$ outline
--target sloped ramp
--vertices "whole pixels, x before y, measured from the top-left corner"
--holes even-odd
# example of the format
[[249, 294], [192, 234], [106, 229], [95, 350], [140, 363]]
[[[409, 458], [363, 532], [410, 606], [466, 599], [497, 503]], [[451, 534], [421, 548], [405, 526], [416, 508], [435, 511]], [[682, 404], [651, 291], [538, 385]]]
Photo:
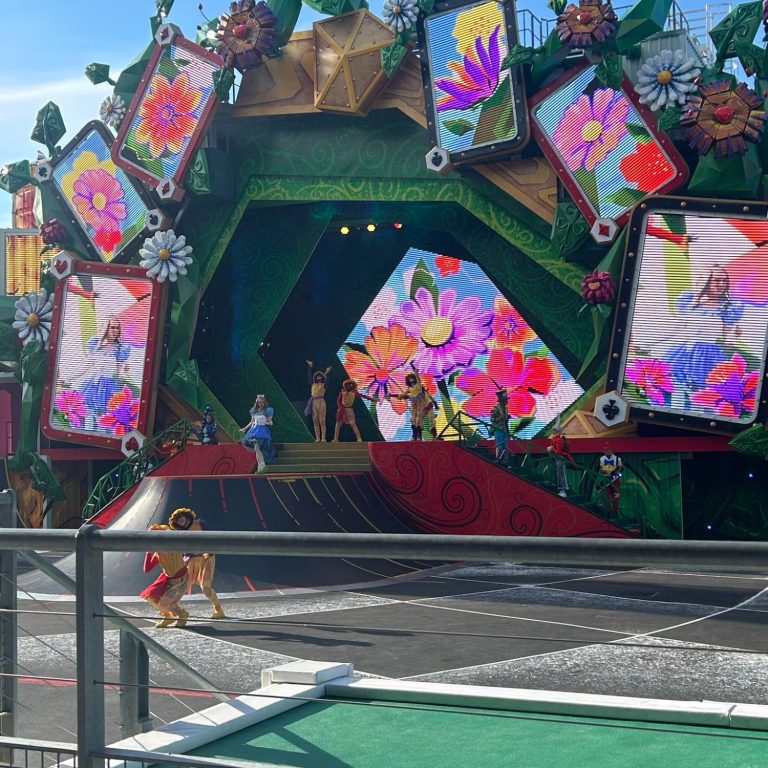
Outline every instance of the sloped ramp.
[[[413, 533], [381, 498], [368, 472], [331, 475], [286, 478], [236, 475], [193, 477], [145, 477], [110, 525], [110, 529], [144, 529], [152, 523], [165, 523], [173, 510], [183, 506], [193, 508], [214, 530], [378, 533]], [[388, 560], [218, 555], [214, 587], [221, 593], [248, 592], [286, 588], [326, 588], [360, 584], [413, 575], [437, 564]], [[136, 596], [157, 574], [144, 574], [142, 568], [143, 554], [106, 552], [104, 556], [104, 591], [107, 596]], [[19, 586], [30, 593], [58, 595], [63, 590], [48, 577], [36, 572], [21, 577]], [[57, 567], [74, 578], [75, 573], [74, 554], [58, 560]]]

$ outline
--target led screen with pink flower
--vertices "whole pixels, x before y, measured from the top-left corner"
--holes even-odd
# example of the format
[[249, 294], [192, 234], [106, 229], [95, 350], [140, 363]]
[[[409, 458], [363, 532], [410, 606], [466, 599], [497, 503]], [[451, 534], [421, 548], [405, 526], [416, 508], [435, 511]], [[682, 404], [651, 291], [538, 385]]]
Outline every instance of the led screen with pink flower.
[[487, 421], [499, 387], [508, 391], [510, 411], [522, 437], [535, 435], [578, 398], [582, 391], [520, 313], [498, 290], [477, 264], [443, 254], [435, 254], [412, 248], [374, 299], [338, 353], [348, 376], [357, 380], [361, 390], [377, 401], [369, 407], [385, 439], [411, 439], [406, 402], [393, 397], [405, 391], [405, 377], [414, 363], [425, 386], [440, 406], [437, 422], [440, 429], [459, 410]]

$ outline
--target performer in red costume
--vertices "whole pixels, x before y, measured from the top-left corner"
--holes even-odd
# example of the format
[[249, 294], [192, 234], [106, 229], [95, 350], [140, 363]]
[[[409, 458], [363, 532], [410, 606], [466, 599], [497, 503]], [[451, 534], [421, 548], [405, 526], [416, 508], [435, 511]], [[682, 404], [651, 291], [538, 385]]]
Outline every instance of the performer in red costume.
[[567, 437], [564, 433], [562, 426], [556, 425], [552, 431], [547, 449], [554, 457], [557, 481], [558, 495], [565, 498], [569, 489], [566, 468], [567, 463], [575, 465], [574, 459], [570, 452], [570, 444]]
[[357, 442], [362, 442], [361, 434], [357, 425], [354, 410], [354, 405], [357, 398], [364, 398], [375, 403], [375, 399], [358, 391], [357, 386], [357, 382], [352, 379], [348, 379], [343, 382], [342, 389], [337, 399], [337, 406], [335, 430], [333, 442], [338, 442], [341, 428], [345, 424], [349, 425], [354, 432]]
[[[185, 626], [189, 613], [180, 606], [179, 601], [186, 592], [188, 571], [187, 566], [181, 553], [147, 552], [145, 556], [143, 567], [144, 572], [149, 573], [159, 565], [162, 571], [159, 577], [148, 587], [140, 593], [140, 597], [146, 600], [160, 612], [162, 618], [155, 626], [159, 628], [166, 628], [175, 623], [176, 628]], [[170, 530], [169, 525], [151, 524], [148, 530]]]

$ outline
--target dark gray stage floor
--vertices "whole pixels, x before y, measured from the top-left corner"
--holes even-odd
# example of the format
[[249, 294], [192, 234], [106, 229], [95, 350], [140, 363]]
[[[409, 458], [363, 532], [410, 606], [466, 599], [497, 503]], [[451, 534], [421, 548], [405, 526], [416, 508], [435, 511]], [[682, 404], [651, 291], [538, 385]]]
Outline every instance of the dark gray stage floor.
[[[768, 572], [626, 570], [622, 571], [499, 564], [436, 570], [417, 579], [346, 591], [260, 595], [224, 600], [228, 619], [210, 622], [208, 602], [189, 599], [194, 619], [186, 630], [155, 630], [152, 610], [143, 603], [119, 602], [113, 605], [224, 691], [246, 691], [258, 688], [261, 669], [296, 659], [352, 662], [359, 674], [392, 678], [691, 700], [711, 700], [768, 704]], [[17, 733], [30, 737], [75, 740], [75, 687], [69, 682], [33, 678], [75, 677], [74, 603], [24, 599], [21, 604], [19, 646], [20, 680]], [[157, 724], [213, 704], [210, 694], [184, 692], [191, 683], [162, 662], [151, 660], [151, 680], [160, 690], [150, 697]], [[107, 630], [107, 681], [117, 681], [118, 634]], [[108, 691], [108, 729], [111, 740], [119, 738], [118, 692]]]

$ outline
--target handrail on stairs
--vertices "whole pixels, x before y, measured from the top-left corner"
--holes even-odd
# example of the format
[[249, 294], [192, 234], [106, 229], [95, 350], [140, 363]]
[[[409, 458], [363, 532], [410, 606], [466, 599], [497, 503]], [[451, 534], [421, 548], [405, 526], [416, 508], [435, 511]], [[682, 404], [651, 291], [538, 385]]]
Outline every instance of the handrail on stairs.
[[[555, 483], [550, 479], [554, 474], [555, 457], [533, 441], [510, 434], [510, 440], [524, 450], [516, 450], [510, 455], [513, 459], [505, 468], [535, 483]], [[477, 449], [479, 442], [493, 437], [493, 429], [490, 422], [470, 415], [459, 409], [439, 433], [438, 439], [457, 440], [464, 448]], [[585, 499], [583, 503], [604, 506], [606, 487], [611, 480], [598, 471], [586, 466], [575, 463], [571, 467], [580, 472], [578, 481], [573, 489], [576, 495]]]
[[193, 425], [185, 419], [181, 419], [147, 441], [133, 454], [100, 478], [87, 500], [82, 511], [82, 520], [87, 521], [120, 495], [138, 483], [142, 478], [161, 465], [184, 448], [190, 436], [194, 431]]

